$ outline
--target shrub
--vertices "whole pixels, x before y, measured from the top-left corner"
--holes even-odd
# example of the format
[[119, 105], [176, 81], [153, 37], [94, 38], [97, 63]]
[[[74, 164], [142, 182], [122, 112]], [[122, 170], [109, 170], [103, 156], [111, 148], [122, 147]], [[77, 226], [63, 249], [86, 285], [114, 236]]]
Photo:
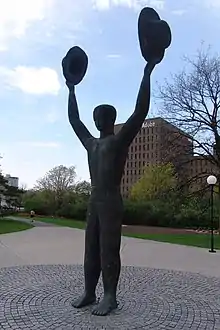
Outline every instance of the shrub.
[[34, 196], [33, 198], [28, 199], [24, 202], [24, 206], [25, 212], [29, 212], [28, 213], [32, 210], [33, 210], [39, 215], [54, 215], [55, 209], [52, 203], [48, 203], [48, 201], [46, 200], [41, 199]]
[[178, 204], [174, 202], [169, 203], [164, 201], [159, 200], [155, 200], [150, 202], [140, 202], [128, 200], [124, 204], [125, 211], [124, 213], [123, 224], [132, 225], [157, 226], [165, 227], [182, 228], [195, 228], [202, 227], [206, 228], [210, 227], [209, 210], [205, 204], [205, 210], [203, 203], [198, 203], [198, 201], [191, 202], [186, 201], [182, 204]]
[[[165, 198], [148, 201], [142, 200], [133, 200], [129, 199], [124, 201], [124, 209], [123, 224], [130, 225], [155, 226], [181, 228], [206, 228], [210, 227], [209, 204], [207, 200], [178, 197], [175, 195], [169, 195]], [[65, 197], [59, 207], [52, 195], [46, 195], [39, 192], [26, 196], [24, 203], [25, 211], [29, 212], [33, 209], [39, 215], [53, 215], [85, 221], [87, 212], [88, 198], [78, 194], [69, 195]], [[217, 206], [215, 214], [217, 214]]]
[[79, 201], [81, 202], [71, 203], [66, 204], [68, 205], [64, 205], [55, 213], [59, 216], [76, 219], [78, 220], [85, 221], [86, 217], [87, 209], [87, 201]]

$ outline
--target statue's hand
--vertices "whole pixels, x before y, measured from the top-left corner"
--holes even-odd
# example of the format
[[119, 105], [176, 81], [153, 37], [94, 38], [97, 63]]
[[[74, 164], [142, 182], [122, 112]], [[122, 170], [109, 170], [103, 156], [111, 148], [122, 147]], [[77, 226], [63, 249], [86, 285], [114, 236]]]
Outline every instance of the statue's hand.
[[76, 46], [74, 46], [69, 50], [64, 58], [63, 57], [62, 64], [63, 74], [65, 78], [68, 83], [67, 85], [69, 89], [69, 86], [76, 85], [80, 83], [84, 77], [86, 73], [88, 64], [88, 58], [86, 54], [80, 47]]

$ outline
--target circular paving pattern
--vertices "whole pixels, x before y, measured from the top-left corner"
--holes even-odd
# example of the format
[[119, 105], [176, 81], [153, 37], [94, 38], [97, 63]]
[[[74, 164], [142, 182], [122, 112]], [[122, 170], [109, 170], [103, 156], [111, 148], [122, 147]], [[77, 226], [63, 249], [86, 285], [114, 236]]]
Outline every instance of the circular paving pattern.
[[[86, 329], [96, 330], [106, 329], [119, 330], [142, 329], [167, 330], [171, 329], [210, 330], [220, 330], [220, 279], [205, 277], [200, 275], [178, 272], [143, 268], [123, 267], [118, 289], [119, 308], [107, 317], [99, 317], [91, 315], [92, 306], [78, 311], [71, 306], [72, 299], [82, 293], [83, 287], [83, 270], [82, 266], [49, 265], [47, 266], [33, 266], [17, 267], [0, 269], [0, 329], [45, 330], [55, 329], [64, 330], [75, 329], [79, 330]], [[97, 289], [98, 297], [102, 297], [102, 287], [100, 282]]]

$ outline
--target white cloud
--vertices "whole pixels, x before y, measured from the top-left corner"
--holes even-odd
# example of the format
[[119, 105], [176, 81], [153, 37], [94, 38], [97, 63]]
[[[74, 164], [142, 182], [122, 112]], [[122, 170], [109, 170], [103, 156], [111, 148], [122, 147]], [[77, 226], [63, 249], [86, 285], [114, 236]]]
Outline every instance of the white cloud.
[[44, 19], [47, 12], [53, 4], [54, 0], [0, 0], [0, 50], [7, 50], [9, 41], [11, 37], [16, 37], [16, 38], [20, 37], [24, 35], [27, 29], [32, 22]]
[[107, 10], [115, 6], [122, 6], [137, 10], [138, 10], [144, 7], [145, 6], [151, 6], [157, 9], [163, 10], [162, 9], [164, 8], [165, 0], [92, 0], [93, 4], [94, 7], [99, 10]]
[[8, 69], [4, 67], [0, 67], [0, 76], [7, 85], [12, 87], [17, 88], [26, 93], [38, 95], [43, 94], [58, 94], [61, 87], [59, 81], [56, 71], [50, 68], [45, 67], [39, 68], [19, 66], [14, 69]]
[[117, 59], [122, 57], [121, 56], [120, 54], [109, 54], [108, 53], [107, 58], [113, 59]]
[[55, 111], [51, 111], [47, 113], [46, 116], [46, 121], [51, 124], [53, 124], [58, 121], [59, 117], [58, 113]]
[[60, 143], [56, 142], [42, 142], [35, 141], [31, 142], [25, 142], [20, 144], [27, 146], [28, 147], [50, 148], [58, 148], [60, 147]]
[[[160, 10], [164, 8], [165, 0], [73, 0], [67, 0], [63, 1], [59, 0], [0, 0], [0, 51], [9, 50], [10, 42], [14, 39], [20, 38], [25, 36], [29, 28], [40, 22], [36, 30], [39, 31], [43, 30], [44, 36], [41, 40], [42, 43], [51, 38], [55, 36], [64, 28], [66, 32], [64, 37], [65, 39], [70, 38], [73, 40], [75, 32], [86, 29], [85, 20], [92, 16], [92, 9], [103, 10], [107, 10], [113, 7], [117, 7], [121, 6], [136, 10], [139, 10], [145, 6], [150, 6]], [[37, 36], [33, 33], [33, 38], [37, 38]]]
[[181, 16], [185, 14], [186, 12], [186, 10], [184, 9], [176, 9], [178, 10], [173, 10], [171, 13], [174, 15]]
[[220, 0], [204, 0], [204, 2], [207, 7], [218, 8], [220, 7]]

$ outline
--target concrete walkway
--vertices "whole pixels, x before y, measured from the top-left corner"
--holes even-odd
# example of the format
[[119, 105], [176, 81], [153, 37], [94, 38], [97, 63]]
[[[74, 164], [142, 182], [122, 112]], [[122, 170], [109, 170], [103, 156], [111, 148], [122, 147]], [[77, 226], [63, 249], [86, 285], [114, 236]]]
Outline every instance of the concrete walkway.
[[[46, 226], [44, 227], [36, 227], [32, 229], [16, 233], [0, 235], [0, 267], [4, 267], [24, 265], [51, 264], [82, 264], [84, 251], [84, 231], [65, 227]], [[220, 277], [220, 253], [211, 254], [205, 249], [177, 245], [150, 241], [133, 238], [123, 237], [121, 249], [122, 263], [124, 265], [141, 266], [162, 269], [174, 270], [199, 273], [204, 275]]]
[[30, 224], [35, 227], [57, 227], [57, 225], [56, 224], [43, 222], [36, 220], [37, 219], [36, 217], [32, 223], [31, 218], [16, 217], [12, 216], [9, 216], [5, 218], [10, 220], [22, 222]]

